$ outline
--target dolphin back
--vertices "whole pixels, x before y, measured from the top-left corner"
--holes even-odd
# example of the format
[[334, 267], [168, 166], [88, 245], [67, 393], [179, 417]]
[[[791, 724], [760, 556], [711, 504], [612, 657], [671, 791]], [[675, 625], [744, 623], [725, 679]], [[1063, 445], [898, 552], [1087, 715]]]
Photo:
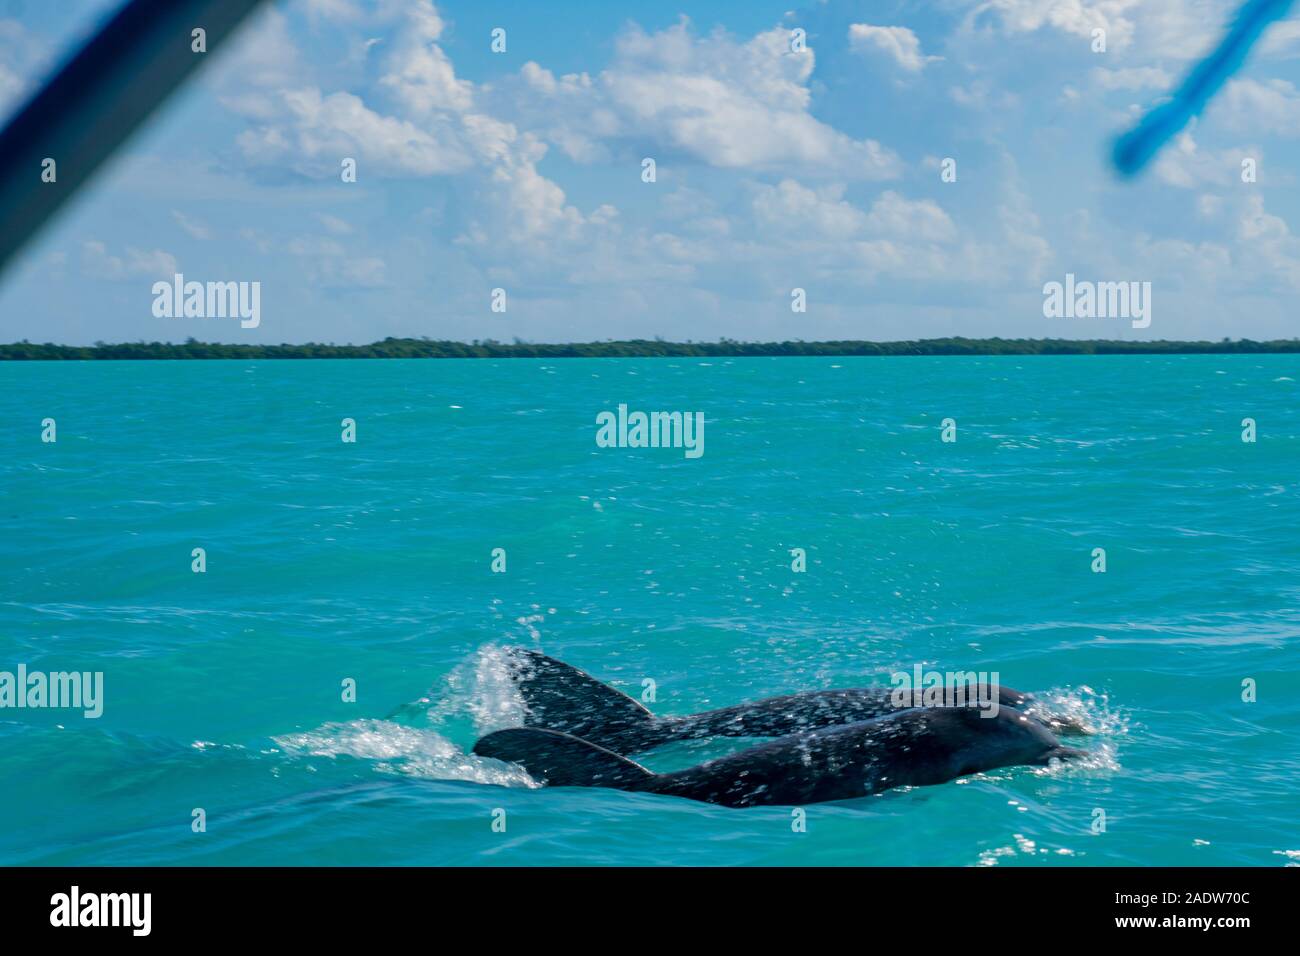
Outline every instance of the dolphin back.
[[[776, 738], [887, 717], [921, 705], [920, 697], [900, 706], [889, 687], [812, 691], [767, 698], [690, 715], [657, 717], [634, 699], [577, 668], [531, 649], [515, 647], [506, 649], [511, 678], [526, 705], [525, 726], [569, 734], [619, 754], [638, 754], [672, 741], [718, 737]], [[997, 699], [1001, 707], [1018, 710], [1030, 702], [1031, 696], [1008, 687], [980, 685], [978, 699]], [[1070, 717], [1048, 714], [1030, 714], [1058, 734], [1086, 734], [1088, 730]]]

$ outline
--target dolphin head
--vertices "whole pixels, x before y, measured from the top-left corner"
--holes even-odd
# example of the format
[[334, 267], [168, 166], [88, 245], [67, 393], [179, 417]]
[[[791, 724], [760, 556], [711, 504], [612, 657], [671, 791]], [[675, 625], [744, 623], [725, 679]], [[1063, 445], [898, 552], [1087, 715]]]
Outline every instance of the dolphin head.
[[936, 709], [928, 714], [928, 729], [948, 753], [952, 775], [959, 776], [1014, 765], [1046, 765], [1051, 759], [1074, 759], [1088, 752], [1063, 746], [1045, 725], [1036, 718], [1013, 709], [999, 709], [996, 714], [967, 707]]

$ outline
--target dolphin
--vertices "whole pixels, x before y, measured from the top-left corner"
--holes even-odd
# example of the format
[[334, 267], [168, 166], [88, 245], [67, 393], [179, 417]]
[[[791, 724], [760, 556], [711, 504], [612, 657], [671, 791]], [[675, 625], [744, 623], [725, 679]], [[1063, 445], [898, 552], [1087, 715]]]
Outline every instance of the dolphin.
[[655, 773], [624, 756], [568, 733], [534, 727], [514, 727], [490, 733], [475, 744], [472, 753], [517, 764], [552, 787], [599, 787], [680, 797], [735, 808], [772, 805], [798, 805], [856, 798], [896, 787], [940, 784], [965, 775], [1012, 765], [1047, 765], [1051, 760], [1079, 757], [1087, 752], [1062, 746], [1043, 723], [1013, 709], [1000, 710], [993, 716], [971, 707], [911, 708], [878, 718], [788, 735], [699, 765], [669, 773]]
[[[777, 737], [865, 721], [900, 713], [891, 688], [880, 687], [806, 692], [773, 697], [690, 715], [657, 717], [638, 701], [573, 666], [528, 648], [505, 648], [506, 667], [526, 706], [524, 726], [563, 732], [618, 754], [637, 754], [671, 742], [716, 737]], [[970, 696], [977, 700], [998, 701], [999, 708], [1018, 710], [1032, 701], [1031, 695], [1003, 686], [978, 685]], [[1051, 730], [1061, 734], [1084, 734], [1088, 731], [1071, 718], [1054, 715], [1034, 716]]]

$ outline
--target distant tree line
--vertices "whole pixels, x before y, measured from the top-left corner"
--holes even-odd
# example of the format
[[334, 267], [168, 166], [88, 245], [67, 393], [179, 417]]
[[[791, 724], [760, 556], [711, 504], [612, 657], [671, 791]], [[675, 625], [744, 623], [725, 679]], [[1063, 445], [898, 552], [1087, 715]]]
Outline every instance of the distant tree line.
[[642, 339], [565, 344], [483, 341], [464, 342], [392, 337], [368, 345], [300, 344], [273, 345], [205, 343], [190, 339], [183, 343], [145, 342], [75, 346], [21, 342], [0, 346], [0, 360], [293, 359], [336, 358], [536, 358], [675, 357], [1022, 355], [1123, 354], [1248, 354], [1300, 352], [1300, 339], [1264, 341], [1223, 339], [1219, 342], [972, 338], [960, 337], [891, 342], [825, 341], [743, 342], [725, 338], [715, 342], [672, 342]]

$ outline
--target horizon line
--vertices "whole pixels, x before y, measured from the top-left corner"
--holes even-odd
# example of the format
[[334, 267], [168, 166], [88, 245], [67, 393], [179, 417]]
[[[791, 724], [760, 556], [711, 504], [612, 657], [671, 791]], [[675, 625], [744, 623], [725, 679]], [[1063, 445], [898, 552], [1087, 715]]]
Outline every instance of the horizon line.
[[723, 337], [715, 342], [669, 341], [658, 337], [563, 343], [528, 342], [518, 338], [509, 344], [492, 339], [468, 341], [391, 336], [368, 344], [301, 343], [245, 344], [200, 341], [190, 338], [183, 342], [133, 342], [74, 345], [21, 341], [0, 345], [0, 361], [83, 360], [184, 360], [346, 358], [471, 358], [730, 357], [801, 356], [808, 357], [998, 355], [1175, 354], [1300, 354], [1300, 338], [1257, 341], [1249, 339], [1193, 340], [1051, 339], [958, 336], [910, 340], [824, 340], [744, 341]]

